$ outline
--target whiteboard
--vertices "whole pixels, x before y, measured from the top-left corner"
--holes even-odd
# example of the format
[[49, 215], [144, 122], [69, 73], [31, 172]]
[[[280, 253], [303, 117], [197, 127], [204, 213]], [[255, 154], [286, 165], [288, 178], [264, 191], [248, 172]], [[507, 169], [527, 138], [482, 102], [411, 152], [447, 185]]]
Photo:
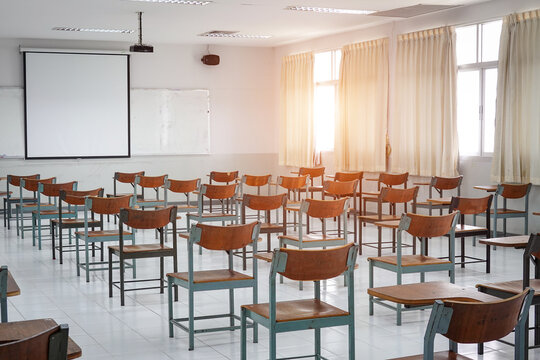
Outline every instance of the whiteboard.
[[133, 89], [131, 89], [131, 137], [132, 155], [162, 155], [185, 154], [208, 154], [210, 150], [209, 118], [210, 114], [209, 105], [209, 90]]
[[[209, 90], [204, 90], [131, 89], [131, 155], [138, 155], [206, 154], [210, 153], [209, 108]], [[7, 88], [0, 88], [0, 156], [15, 157], [24, 157], [24, 96], [22, 88]]]
[[6, 156], [11, 157], [20, 157], [24, 156], [24, 103], [23, 90], [20, 88], [0, 88], [0, 157]]

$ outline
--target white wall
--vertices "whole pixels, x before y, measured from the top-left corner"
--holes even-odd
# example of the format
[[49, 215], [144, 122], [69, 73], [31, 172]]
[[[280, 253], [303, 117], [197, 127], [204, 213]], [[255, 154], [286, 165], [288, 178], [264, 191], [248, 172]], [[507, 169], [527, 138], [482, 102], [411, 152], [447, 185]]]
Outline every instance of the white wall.
[[[340, 48], [347, 44], [387, 37], [390, 37], [390, 90], [394, 89], [393, 84], [395, 63], [394, 54], [396, 36], [403, 33], [449, 25], [462, 25], [497, 19], [514, 12], [520, 12], [535, 9], [540, 7], [538, 0], [495, 0], [468, 6], [459, 7], [450, 10], [366, 28], [348, 32], [286, 45], [276, 48], [275, 55], [276, 74], [279, 70], [281, 57], [291, 54], [310, 51], [314, 52]], [[491, 184], [490, 176], [491, 162], [491, 157], [462, 157], [459, 164], [460, 172], [464, 177], [461, 195], [475, 197], [485, 196], [485, 192], [473, 189], [473, 185]], [[540, 211], [540, 186], [533, 186], [530, 199], [530, 207], [532, 211]], [[327, 167], [327, 173], [334, 173], [334, 165], [333, 152], [323, 153], [323, 165]], [[529, 231], [540, 231], [540, 217], [531, 215], [529, 219]], [[509, 231], [523, 232], [523, 220], [508, 221]], [[370, 189], [374, 184], [365, 181], [365, 188]], [[276, 78], [276, 92], [279, 93], [279, 78]], [[389, 117], [389, 131], [391, 132], [392, 117]], [[390, 94], [389, 106], [392, 106], [392, 94]], [[425, 192], [420, 192], [420, 198], [426, 196]], [[282, 172], [287, 170], [284, 168], [279, 168]], [[279, 109], [278, 103], [275, 109]]]
[[[277, 121], [275, 113], [275, 83], [274, 48], [212, 46], [211, 51], [221, 56], [221, 65], [213, 67], [203, 65], [199, 59], [206, 53], [206, 46], [190, 45], [155, 44], [154, 54], [134, 54], [131, 58], [131, 88], [210, 89], [211, 126], [210, 131], [211, 155], [135, 157], [129, 159], [39, 160], [27, 161], [20, 159], [0, 159], [0, 175], [40, 173], [44, 176], [57, 176], [59, 181], [80, 180], [79, 189], [105, 185], [107, 190], [111, 190], [113, 171], [135, 171], [144, 170], [149, 174], [168, 173], [170, 177], [175, 179], [202, 177], [212, 170], [239, 170], [244, 173], [260, 174], [276, 172], [277, 160]], [[129, 43], [1, 39], [0, 47], [0, 87], [23, 87], [23, 69], [22, 56], [19, 52], [19, 46], [32, 47], [78, 49], [128, 49]], [[0, 129], [5, 128], [4, 124], [15, 119], [0, 119]]]

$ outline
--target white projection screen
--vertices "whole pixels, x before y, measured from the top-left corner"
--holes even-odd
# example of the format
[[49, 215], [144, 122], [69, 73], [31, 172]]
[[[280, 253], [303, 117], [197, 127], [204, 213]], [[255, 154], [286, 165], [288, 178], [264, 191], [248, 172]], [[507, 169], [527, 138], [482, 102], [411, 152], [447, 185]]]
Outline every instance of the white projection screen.
[[129, 54], [70, 53], [64, 52], [37, 52], [25, 51], [24, 56], [25, 86], [25, 159], [130, 157], [129, 71]]

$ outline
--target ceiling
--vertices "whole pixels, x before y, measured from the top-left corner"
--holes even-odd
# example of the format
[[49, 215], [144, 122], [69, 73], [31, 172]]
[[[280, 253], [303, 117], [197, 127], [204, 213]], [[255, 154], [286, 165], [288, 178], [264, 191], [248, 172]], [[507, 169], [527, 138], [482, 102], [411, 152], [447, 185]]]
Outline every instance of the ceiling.
[[[350, 30], [361, 27], [395, 20], [394, 18], [360, 15], [314, 13], [283, 10], [288, 5], [371, 10], [382, 11], [407, 6], [417, 5], [418, 3], [438, 5], [463, 5], [485, 1], [481, 0], [299, 0], [215, 0], [207, 6], [199, 6], [136, 2], [125, 0], [4, 0], [0, 2], [0, 38], [92, 40], [135, 42], [138, 34], [93, 33], [52, 31], [52, 27], [69, 27], [123, 29], [137, 30], [136, 11], [143, 11], [144, 43], [160, 43], [231, 44], [247, 46], [276, 46], [282, 44]], [[221, 39], [200, 37], [196, 35], [210, 30], [235, 30], [244, 34], [261, 35], [272, 35], [270, 39]]]

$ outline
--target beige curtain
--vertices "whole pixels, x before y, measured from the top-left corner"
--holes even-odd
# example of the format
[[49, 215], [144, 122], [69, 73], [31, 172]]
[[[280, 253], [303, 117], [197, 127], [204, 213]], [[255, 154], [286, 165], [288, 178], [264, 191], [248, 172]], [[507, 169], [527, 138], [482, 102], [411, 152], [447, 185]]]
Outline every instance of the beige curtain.
[[456, 107], [456, 87], [457, 71], [455, 51], [455, 32], [451, 26], [401, 35], [397, 39], [393, 119], [391, 133], [392, 153], [391, 170], [395, 172], [408, 172], [415, 175], [428, 176], [457, 176], [458, 148]]
[[540, 184], [540, 9], [529, 12], [509, 15], [504, 18], [501, 35], [499, 56], [498, 73], [495, 146], [491, 174], [493, 182], [512, 182]]
[[313, 71], [314, 57], [312, 52], [288, 56], [282, 58], [281, 73], [281, 120], [280, 137], [279, 164], [289, 166], [312, 166], [314, 159], [313, 103], [314, 91]]
[[388, 74], [388, 38], [343, 46], [338, 89], [339, 106], [337, 110], [334, 152], [336, 168], [340, 170], [358, 170], [379, 172], [386, 170], [385, 140], [387, 129]]

